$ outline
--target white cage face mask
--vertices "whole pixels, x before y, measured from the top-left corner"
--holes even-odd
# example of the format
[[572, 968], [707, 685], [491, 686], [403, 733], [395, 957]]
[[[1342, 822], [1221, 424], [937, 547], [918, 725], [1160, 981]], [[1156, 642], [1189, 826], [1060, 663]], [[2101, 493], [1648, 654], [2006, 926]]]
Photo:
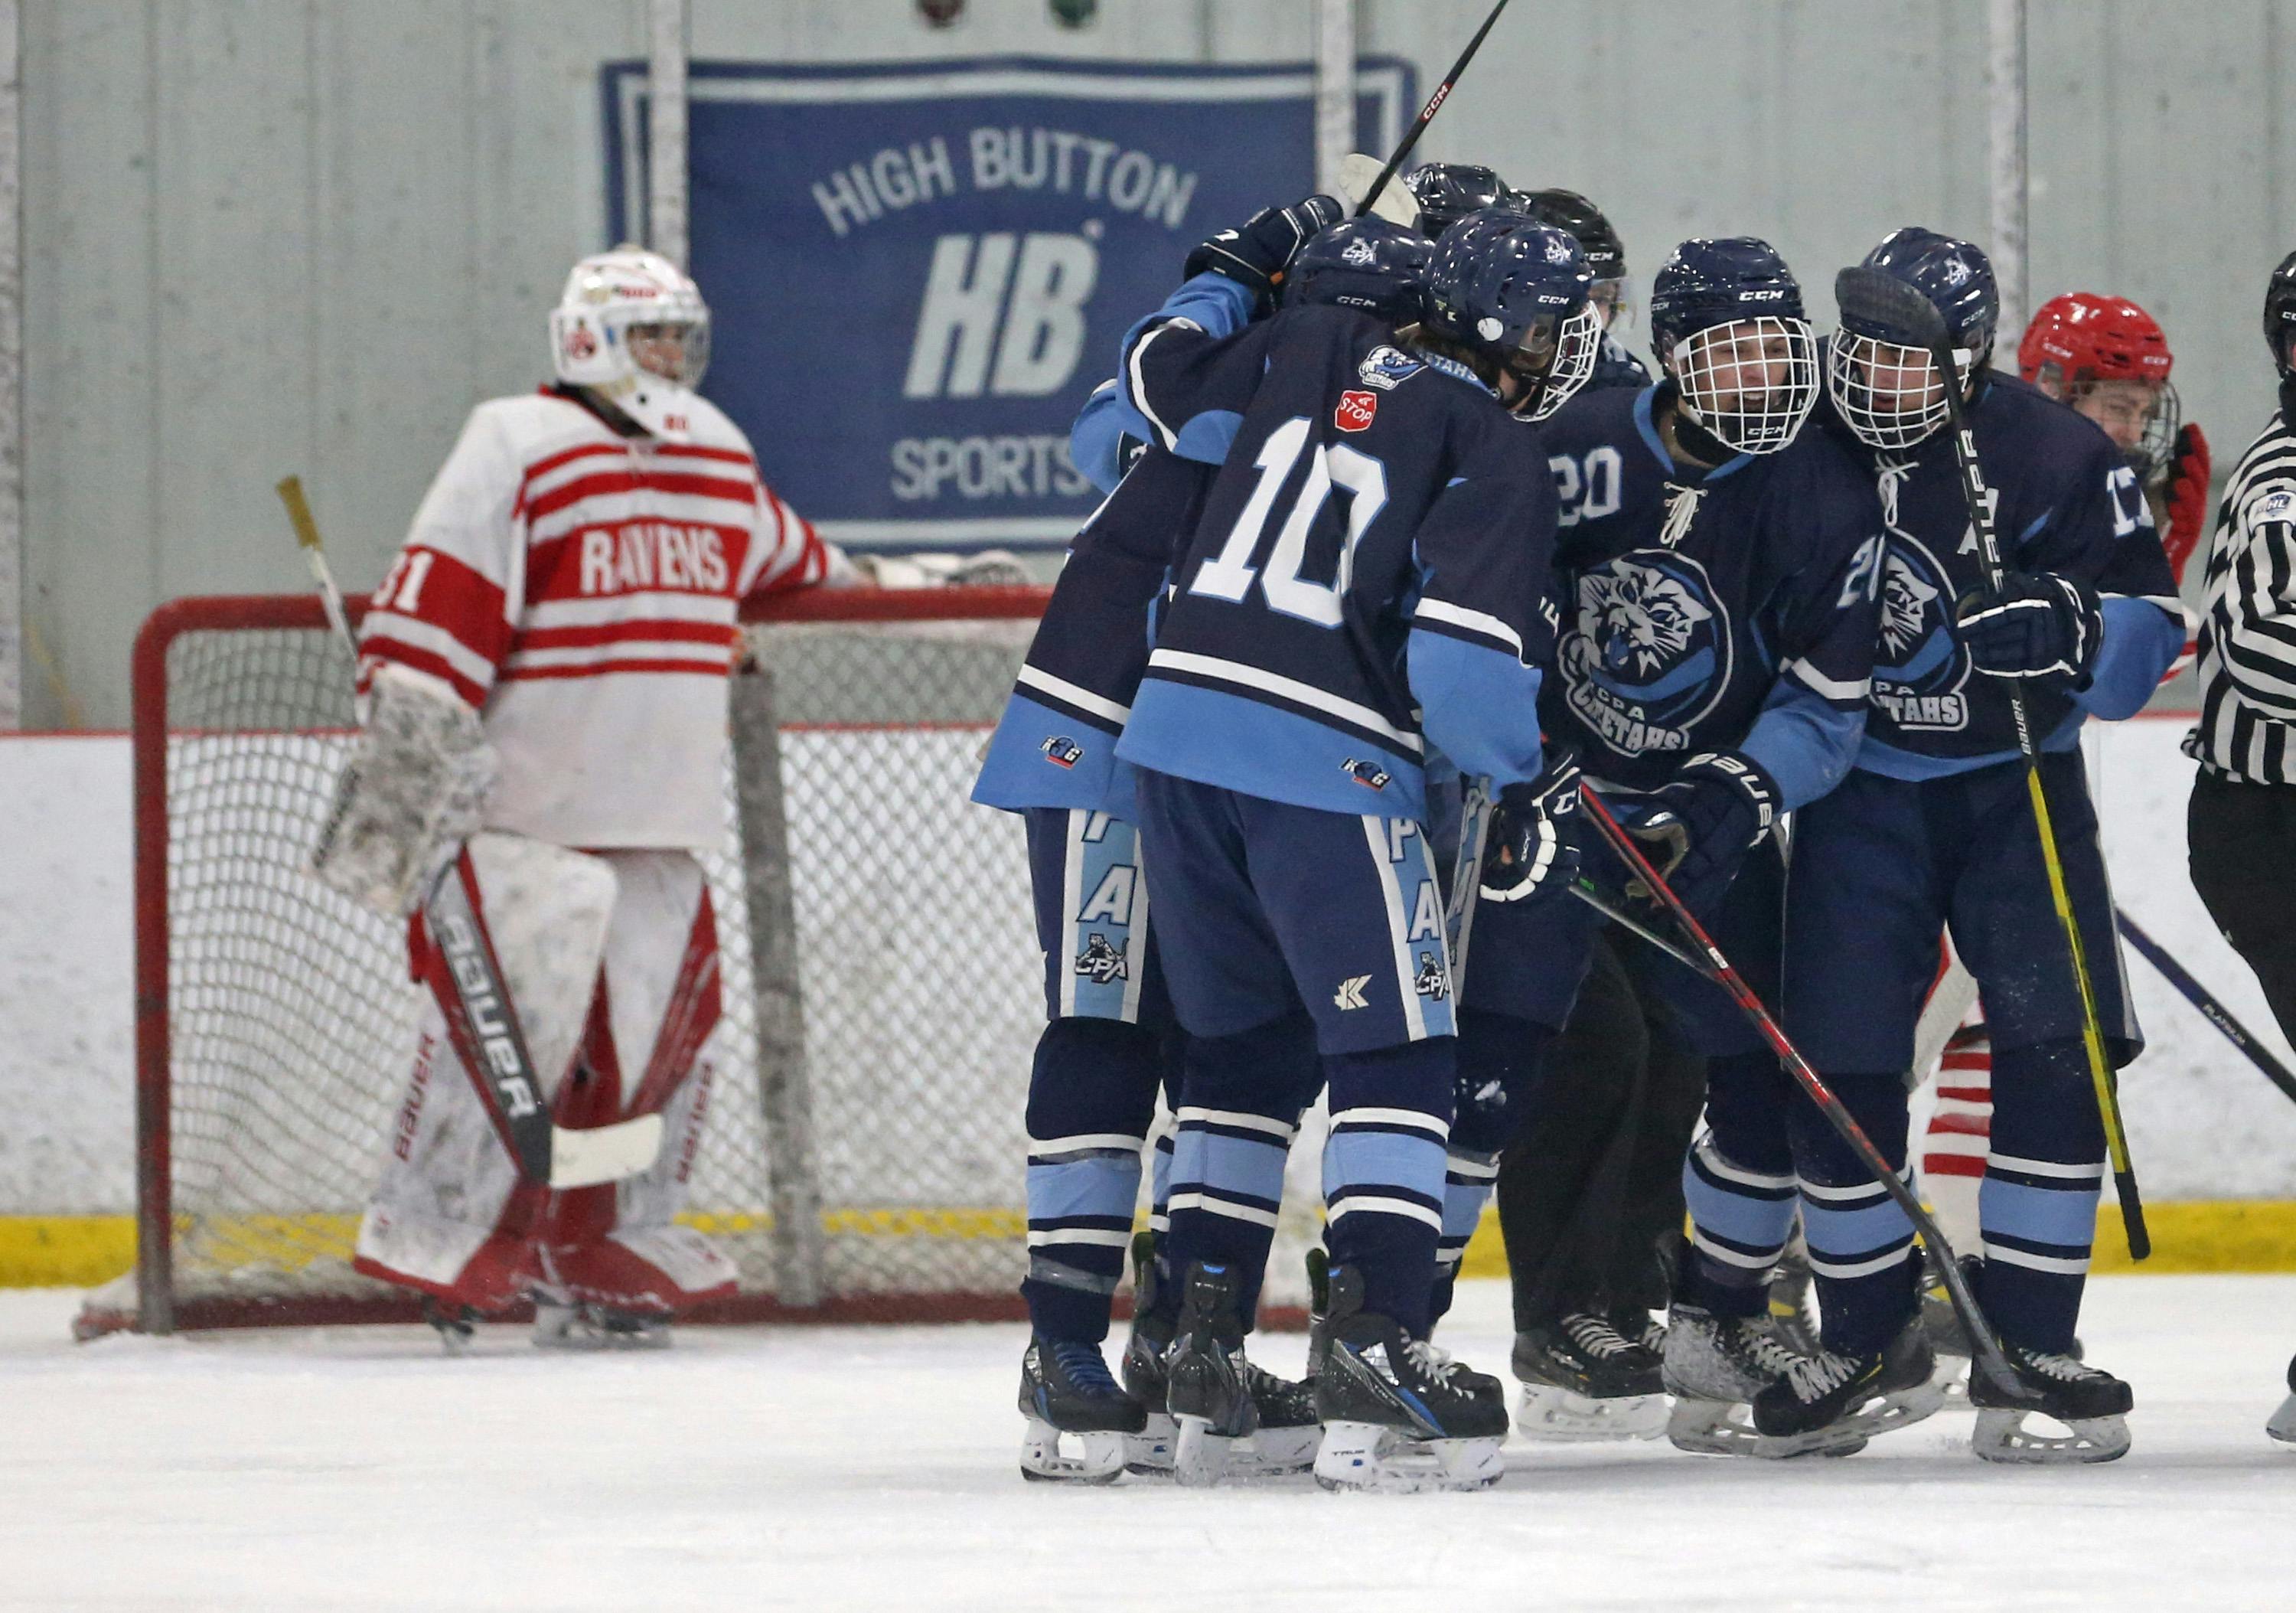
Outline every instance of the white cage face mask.
[[1728, 448], [1742, 454], [1777, 452], [1792, 442], [1816, 403], [1819, 384], [1815, 337], [1807, 321], [1768, 316], [1706, 327], [1677, 342], [1669, 356], [1686, 413]]
[[1591, 378], [1600, 350], [1603, 326], [1591, 302], [1583, 304], [1562, 321], [1555, 335], [1556, 352], [1546, 371], [1535, 410], [1522, 417], [1534, 421], [1544, 421], [1561, 408]]
[[[1831, 345], [1828, 362], [1828, 388], [1833, 402], [1853, 433], [1868, 445], [1887, 450], [1910, 448], [1927, 439], [1948, 418], [1950, 406], [1929, 350], [1845, 331], [1838, 331]], [[1956, 383], [1967, 374], [1973, 355], [1958, 348], [1952, 352]]]

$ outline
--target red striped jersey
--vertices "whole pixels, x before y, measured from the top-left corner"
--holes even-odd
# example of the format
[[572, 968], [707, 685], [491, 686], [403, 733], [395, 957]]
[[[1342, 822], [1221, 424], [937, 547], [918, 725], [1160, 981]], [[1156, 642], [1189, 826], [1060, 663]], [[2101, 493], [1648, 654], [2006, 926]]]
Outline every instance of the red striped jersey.
[[502, 768], [486, 814], [488, 825], [571, 847], [715, 847], [725, 835], [721, 770], [739, 601], [750, 595], [851, 578], [850, 564], [761, 482], [747, 439], [718, 409], [697, 397], [686, 440], [624, 439], [580, 402], [549, 392], [488, 400], [475, 409], [417, 512], [409, 536], [365, 618], [362, 674], [383, 660], [436, 677], [479, 711]]

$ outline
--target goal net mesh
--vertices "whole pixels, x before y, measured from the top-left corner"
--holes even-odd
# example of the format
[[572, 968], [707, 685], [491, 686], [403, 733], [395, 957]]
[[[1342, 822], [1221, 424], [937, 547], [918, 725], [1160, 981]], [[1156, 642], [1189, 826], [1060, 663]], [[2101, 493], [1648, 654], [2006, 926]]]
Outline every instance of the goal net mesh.
[[[709, 1049], [716, 1076], [687, 1213], [736, 1258], [742, 1292], [728, 1314], [767, 1313], [797, 1261], [824, 1302], [865, 1313], [992, 1314], [1005, 1311], [1026, 1262], [1022, 1205], [1025, 1084], [1043, 1008], [1021, 824], [966, 802], [978, 753], [1010, 687], [1042, 596], [1013, 590], [993, 615], [964, 619], [771, 621], [747, 630], [758, 668], [735, 682], [771, 701], [769, 755], [728, 749], [726, 843], [706, 857], [719, 928], [726, 1019]], [[164, 901], [144, 874], [144, 1225], [168, 1227], [172, 1269], [160, 1271], [178, 1327], [399, 1311], [406, 1296], [349, 1270], [358, 1214], [390, 1138], [410, 1066], [418, 992], [406, 975], [405, 930], [331, 893], [301, 870], [353, 733], [349, 657], [318, 620], [281, 628], [203, 622], [196, 602], [179, 602], [164, 647], [164, 712], [137, 709], [145, 765], [157, 754], [148, 725], [164, 721], [164, 794], [140, 779], [139, 859], [165, 855]], [[750, 915], [736, 805], [741, 769], [779, 786], [794, 926], [803, 1068], [778, 1073], [802, 1125], [769, 1124], [759, 1063]], [[819, 1210], [811, 1240], [773, 1213], [798, 1176]], [[148, 991], [157, 924], [164, 939], [164, 1001]], [[165, 1059], [153, 1060], [154, 1015], [164, 1016]], [[143, 1291], [149, 1309], [154, 1268], [147, 1247]]]

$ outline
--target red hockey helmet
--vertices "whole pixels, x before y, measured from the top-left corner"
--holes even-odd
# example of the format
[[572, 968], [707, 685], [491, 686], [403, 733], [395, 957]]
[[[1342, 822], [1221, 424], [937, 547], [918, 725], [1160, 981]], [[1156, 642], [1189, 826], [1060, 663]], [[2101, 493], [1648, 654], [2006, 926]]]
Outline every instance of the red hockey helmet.
[[2164, 464], [2180, 422], [2179, 402], [2169, 378], [2174, 359], [2160, 325], [2139, 306], [2128, 299], [2087, 292], [2071, 292], [2054, 297], [2036, 311], [2020, 342], [2018, 357], [2021, 377], [2075, 404], [2097, 382], [2132, 381], [2158, 388], [2158, 396], [2128, 457], [2140, 474], [2148, 478]]
[[2038, 383], [2044, 368], [2054, 368], [2068, 393], [2093, 381], [2119, 379], [2166, 383], [2172, 366], [2172, 357], [2161, 325], [2139, 306], [2128, 299], [2074, 292], [2054, 298], [2036, 311], [2021, 341], [2018, 356], [2021, 376], [2030, 383]]

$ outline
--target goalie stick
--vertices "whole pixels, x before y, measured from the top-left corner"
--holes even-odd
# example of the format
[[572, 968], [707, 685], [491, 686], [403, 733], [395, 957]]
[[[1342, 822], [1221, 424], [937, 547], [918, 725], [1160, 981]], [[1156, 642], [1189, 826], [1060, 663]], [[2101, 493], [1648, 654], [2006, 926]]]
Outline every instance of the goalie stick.
[[[1978, 542], [1987, 595], [1997, 604], [2002, 599], [2006, 569], [1971, 428], [1966, 420], [1944, 315], [1919, 289], [1874, 268], [1855, 266], [1840, 270], [1836, 282], [1837, 302], [1844, 322], [1857, 317], [1906, 340], [1905, 344], [1927, 349], [1943, 395], [1963, 498]], [[2140, 1262], [2152, 1251], [2111, 1066], [2105, 1056], [2091, 975], [2070, 901], [2021, 688], [2014, 679], [2004, 679], [2054, 909], [2061, 923], [2082, 1011], [2082, 1037], [2131, 1258]]]
[[1972, 1342], [1973, 1370], [1983, 1371], [2011, 1408], [2038, 1409], [2038, 1399], [2019, 1378], [1977, 1303], [1950, 1246], [1932, 1217], [1843, 1105], [1790, 1041], [1763, 1003], [1592, 787], [1581, 782], [1580, 798], [1601, 835], [1658, 900], [1702, 960], [1700, 973], [1725, 991], [1755, 1027], [1789, 1074], [1910, 1221], [1932, 1255], [1952, 1304]]
[[[483, 1077], [477, 1084], [497, 1131], [524, 1176], [554, 1189], [591, 1186], [634, 1176], [652, 1165], [660, 1151], [665, 1122], [658, 1112], [605, 1126], [574, 1130], [555, 1126], [499, 967], [459, 856], [446, 863], [422, 901], [424, 925], [446, 963], [454, 1000], [447, 1004], [451, 1035], [466, 1064]], [[275, 486], [313, 574], [329, 622], [357, 664], [357, 647], [298, 475], [289, 475]]]

